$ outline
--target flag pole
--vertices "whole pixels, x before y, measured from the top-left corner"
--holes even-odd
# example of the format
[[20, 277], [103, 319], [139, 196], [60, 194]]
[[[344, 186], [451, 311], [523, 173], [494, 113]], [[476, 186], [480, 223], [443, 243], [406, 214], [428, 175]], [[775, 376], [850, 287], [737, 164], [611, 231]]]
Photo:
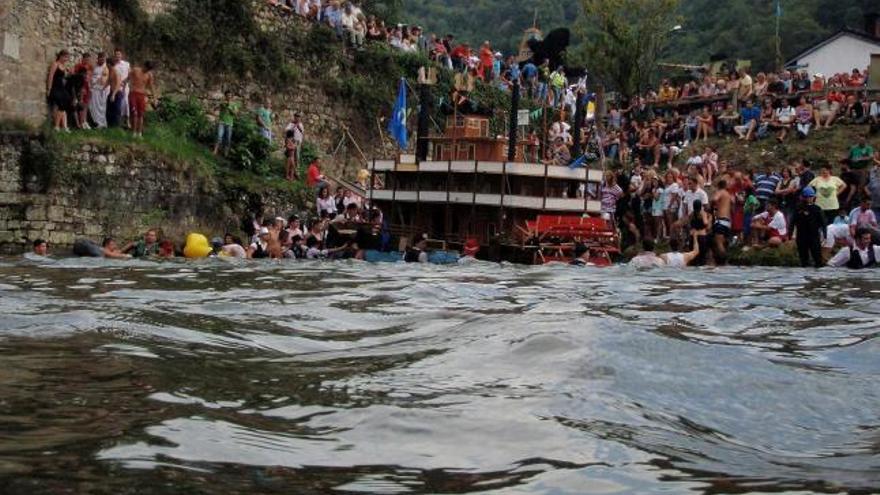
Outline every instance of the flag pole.
[[780, 26], [781, 17], [782, 13], [781, 0], [776, 0], [776, 27], [775, 37], [776, 53], [776, 61], [777, 71], [781, 71], [783, 63], [782, 58], [781, 49]]

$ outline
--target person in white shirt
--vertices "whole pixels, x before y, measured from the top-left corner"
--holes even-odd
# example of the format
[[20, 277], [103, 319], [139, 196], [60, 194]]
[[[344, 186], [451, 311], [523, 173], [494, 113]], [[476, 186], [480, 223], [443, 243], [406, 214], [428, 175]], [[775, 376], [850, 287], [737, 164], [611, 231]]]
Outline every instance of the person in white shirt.
[[349, 204], [355, 204], [359, 209], [361, 206], [361, 201], [360, 197], [352, 194], [351, 190], [346, 189], [344, 192], [343, 206], [348, 209]]
[[666, 262], [654, 252], [655, 248], [654, 240], [646, 239], [642, 241], [642, 251], [630, 261], [630, 265], [636, 268], [645, 269], [649, 268], [662, 267], [666, 266]]
[[767, 205], [768, 210], [753, 217], [751, 226], [753, 238], [753, 245], [765, 239], [768, 247], [780, 247], [788, 236], [787, 225], [784, 214], [779, 209], [778, 203], [774, 200], [770, 200]]
[[783, 142], [792, 126], [795, 119], [795, 110], [787, 99], [783, 99], [782, 106], [775, 111], [771, 127], [780, 131], [776, 139], [780, 142]]
[[685, 268], [698, 258], [700, 253], [699, 242], [695, 233], [693, 236], [693, 250], [689, 252], [680, 252], [681, 244], [679, 239], [672, 237], [669, 242], [671, 251], [660, 256], [668, 267], [673, 268]]
[[698, 200], [704, 205], [709, 204], [709, 199], [707, 194], [700, 186], [699, 181], [696, 177], [692, 176], [687, 179], [687, 188], [682, 196], [680, 216], [679, 214], [680, 222], [686, 223], [690, 218], [694, 210], [694, 203]]
[[875, 212], [871, 208], [872, 204], [870, 196], [864, 196], [859, 206], [852, 210], [849, 216], [849, 222], [851, 233], [855, 233], [860, 228], [868, 229], [875, 238], [880, 238], [880, 228], [878, 228], [878, 223]]
[[316, 202], [317, 210], [319, 218], [333, 218], [337, 213], [335, 197], [330, 196], [329, 187], [323, 187], [320, 191]]
[[872, 241], [871, 233], [866, 229], [859, 229], [856, 233], [854, 246], [842, 248], [827, 264], [831, 267], [846, 267], [852, 269], [856, 269], [873, 268], [877, 266], [877, 260], [880, 259], [880, 246], [874, 245]]
[[107, 128], [106, 109], [107, 98], [111, 90], [108, 85], [109, 71], [106, 61], [106, 55], [101, 51], [97, 56], [97, 62], [91, 74], [90, 83], [91, 98], [89, 104], [89, 113], [98, 128]]
[[851, 230], [849, 225], [843, 224], [831, 224], [826, 227], [825, 239], [822, 245], [823, 249], [823, 256], [829, 257], [832, 249], [839, 244], [844, 244], [848, 246], [853, 245], [853, 239]]
[[129, 94], [130, 90], [129, 83], [129, 76], [131, 68], [130, 63], [124, 59], [124, 54], [122, 50], [118, 48], [115, 51], [116, 64], [113, 68], [116, 72], [122, 85], [123, 91], [122, 111], [121, 116], [128, 126], [128, 121], [130, 112], [129, 105]]
[[869, 116], [869, 122], [871, 123], [872, 129], [880, 125], [880, 101], [875, 101], [870, 104], [868, 116]]
[[561, 121], [557, 121], [552, 124], [549, 131], [549, 137], [551, 142], [555, 141], [556, 137], [562, 137], [564, 140], [566, 145], [571, 146], [573, 139], [570, 133], [571, 126], [567, 122]]
[[292, 130], [292, 136], [294, 144], [293, 157], [293, 162], [299, 165], [301, 158], [301, 152], [304, 139], [304, 125], [302, 121], [300, 112], [294, 112], [292, 120], [285, 126], [285, 135]]
[[353, 47], [360, 50], [363, 47], [364, 41], [365, 30], [361, 29], [360, 22], [358, 19], [357, 14], [355, 14], [351, 3], [347, 3], [340, 18], [341, 25], [343, 30], [347, 36], [348, 40]]

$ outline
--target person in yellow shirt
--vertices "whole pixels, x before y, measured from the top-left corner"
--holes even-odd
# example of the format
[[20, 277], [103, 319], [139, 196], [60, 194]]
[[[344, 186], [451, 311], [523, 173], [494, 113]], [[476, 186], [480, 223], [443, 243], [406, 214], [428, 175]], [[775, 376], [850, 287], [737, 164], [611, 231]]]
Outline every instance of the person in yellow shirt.
[[814, 188], [817, 194], [816, 204], [823, 210], [827, 223], [831, 223], [840, 207], [838, 197], [846, 188], [846, 184], [839, 177], [831, 175], [831, 167], [825, 164], [821, 169], [820, 176], [816, 178], [808, 185]]
[[677, 99], [678, 95], [678, 89], [671, 85], [670, 81], [668, 79], [662, 81], [661, 87], [658, 95], [660, 101], [668, 101]]
[[737, 100], [741, 101], [745, 101], [751, 98], [754, 94], [754, 86], [753, 81], [746, 68], [742, 68], [739, 72], [740, 79], [739, 80]]

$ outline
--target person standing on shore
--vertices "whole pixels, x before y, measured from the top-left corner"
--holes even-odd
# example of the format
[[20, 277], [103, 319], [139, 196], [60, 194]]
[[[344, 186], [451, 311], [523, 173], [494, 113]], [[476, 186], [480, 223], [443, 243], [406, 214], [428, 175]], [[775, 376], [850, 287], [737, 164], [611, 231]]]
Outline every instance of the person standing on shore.
[[49, 106], [52, 113], [52, 124], [55, 131], [68, 131], [67, 112], [70, 108], [71, 104], [71, 98], [66, 86], [66, 80], [67, 72], [66, 65], [69, 61], [70, 55], [67, 50], [62, 50], [57, 53], [55, 61], [49, 66], [46, 88], [46, 95]]
[[106, 119], [108, 128], [112, 128], [119, 127], [121, 123], [121, 115], [124, 97], [122, 90], [122, 81], [118, 73], [115, 69], [117, 62], [115, 58], [111, 58], [107, 61], [108, 69], [108, 95], [106, 107]]
[[727, 183], [724, 179], [717, 183], [717, 188], [712, 201], [714, 206], [715, 216], [715, 221], [713, 227], [714, 245], [713, 254], [714, 260], [716, 265], [722, 266], [726, 264], [727, 246], [728, 240], [732, 234], [732, 215], [733, 197], [727, 189]]
[[130, 63], [125, 60], [123, 51], [119, 48], [116, 48], [114, 54], [116, 61], [114, 68], [119, 76], [120, 79], [122, 99], [120, 105], [120, 119], [125, 121], [125, 125], [130, 127], [130, 120], [129, 102], [130, 90], [129, 81], [131, 69]]
[[273, 116], [271, 99], [267, 94], [263, 99], [262, 104], [256, 109], [256, 118], [260, 133], [269, 143], [271, 145], [273, 141], [273, 135], [272, 131], [273, 121]]
[[295, 167], [299, 167], [301, 160], [301, 151], [304, 138], [304, 125], [302, 121], [300, 112], [295, 112], [292, 119], [285, 128], [285, 134], [292, 130], [292, 138], [294, 145], [293, 156]]
[[143, 136], [145, 114], [148, 102], [148, 95], [152, 96], [154, 89], [154, 76], [152, 71], [154, 67], [151, 61], [146, 61], [143, 67], [135, 67], [130, 74], [130, 96], [129, 101], [130, 105], [131, 127], [135, 137], [142, 138]]
[[109, 74], [106, 57], [103, 52], [99, 52], [96, 57], [96, 63], [90, 75], [90, 86], [91, 96], [88, 107], [90, 117], [95, 124], [96, 128], [107, 128], [107, 122], [106, 114], [107, 106], [107, 101], [109, 93]]
[[801, 192], [801, 198], [793, 218], [793, 227], [796, 238], [796, 243], [801, 266], [805, 268], [809, 266], [811, 259], [816, 268], [820, 268], [824, 265], [821, 250], [821, 242], [825, 229], [826, 223], [822, 209], [815, 204], [816, 194], [814, 189], [808, 186]]
[[232, 143], [232, 137], [234, 122], [239, 109], [239, 104], [232, 101], [232, 92], [227, 90], [224, 95], [224, 101], [221, 102], [218, 114], [218, 126], [217, 137], [213, 152], [217, 156], [222, 146], [224, 156], [227, 155]]
[[816, 191], [817, 195], [816, 204], [823, 209], [826, 221], [830, 223], [840, 208], [838, 196], [843, 193], [847, 186], [839, 177], [833, 176], [830, 165], [826, 164], [822, 166], [820, 176], [816, 178], [808, 184]]
[[76, 118], [78, 128], [87, 130], [91, 128], [88, 123], [88, 109], [92, 94], [90, 86], [91, 78], [93, 67], [90, 53], [84, 51], [80, 62], [73, 68], [73, 73], [81, 77], [83, 82], [81, 92], [79, 96], [79, 105], [76, 106]]

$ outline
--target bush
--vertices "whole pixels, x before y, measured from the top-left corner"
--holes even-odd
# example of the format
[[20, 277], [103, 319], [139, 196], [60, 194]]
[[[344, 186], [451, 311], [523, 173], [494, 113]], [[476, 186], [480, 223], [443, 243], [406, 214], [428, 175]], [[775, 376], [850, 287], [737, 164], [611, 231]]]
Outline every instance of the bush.
[[248, 171], [260, 176], [268, 176], [272, 171], [270, 160], [272, 148], [269, 142], [259, 133], [259, 129], [252, 114], [245, 112], [237, 116], [234, 124], [232, 145], [228, 157], [234, 166], [244, 171]]
[[180, 100], [164, 97], [159, 100], [158, 108], [153, 117], [160, 121], [168, 124], [187, 136], [204, 144], [212, 144], [214, 139], [213, 127], [200, 103], [194, 99]]
[[316, 145], [308, 141], [304, 141], [302, 145], [300, 156], [300, 166], [306, 166], [310, 164], [315, 160], [320, 158], [321, 155]]
[[[261, 176], [268, 176], [273, 169], [271, 161], [272, 146], [260, 133], [253, 113], [243, 111], [235, 118], [232, 143], [227, 159], [237, 169], [254, 173]], [[199, 102], [193, 99], [181, 100], [162, 98], [154, 117], [182, 134], [207, 146], [213, 146], [216, 139], [216, 125], [209, 120], [206, 112]]]

